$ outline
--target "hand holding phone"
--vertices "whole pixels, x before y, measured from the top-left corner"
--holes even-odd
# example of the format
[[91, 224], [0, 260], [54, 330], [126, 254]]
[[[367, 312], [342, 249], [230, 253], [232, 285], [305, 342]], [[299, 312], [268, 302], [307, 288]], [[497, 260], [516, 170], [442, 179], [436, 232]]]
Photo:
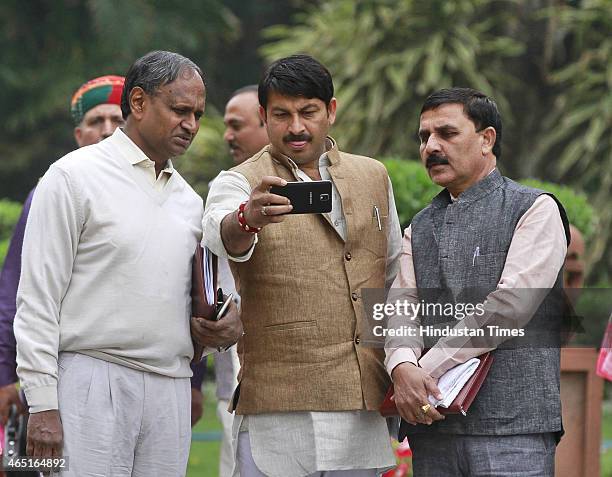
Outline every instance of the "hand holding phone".
[[289, 214], [295, 214], [328, 213], [332, 211], [332, 183], [328, 180], [323, 180], [319, 181], [307, 181], [289, 182], [284, 186], [272, 186], [269, 193], [282, 196], [287, 197], [293, 207]]
[[274, 194], [270, 192], [271, 187], [276, 186], [283, 186], [287, 184], [286, 180], [276, 176], [264, 176], [259, 184], [252, 190], [249, 198], [244, 207], [243, 216], [249, 227], [256, 228], [261, 228], [271, 223], [278, 223], [283, 221], [286, 214], [292, 210], [292, 206], [286, 197]]

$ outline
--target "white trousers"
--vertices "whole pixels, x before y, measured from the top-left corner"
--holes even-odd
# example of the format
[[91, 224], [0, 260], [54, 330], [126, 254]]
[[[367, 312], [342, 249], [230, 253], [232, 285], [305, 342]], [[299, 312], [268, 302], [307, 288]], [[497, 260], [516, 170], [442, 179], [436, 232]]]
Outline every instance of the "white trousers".
[[153, 476], [176, 477], [185, 477], [191, 440], [190, 415], [190, 405], [191, 399], [189, 378], [172, 378], [137, 370], [80, 354], [62, 352], [59, 357], [59, 376], [58, 389], [59, 409], [64, 435], [64, 446], [63, 455], [68, 457], [68, 471], [62, 472], [61, 476], [78, 477], [149, 477]]
[[223, 427], [223, 432], [220, 450], [219, 477], [232, 477], [232, 472], [234, 468], [235, 454], [232, 444], [232, 431], [234, 414], [228, 411], [229, 401], [223, 400], [219, 400], [217, 404], [217, 415]]
[[[269, 477], [258, 469], [255, 463], [252, 455], [249, 436], [249, 432], [240, 432], [238, 435], [238, 446], [236, 455], [237, 465], [241, 477]], [[376, 477], [379, 475], [376, 469], [353, 469], [347, 470], [324, 471], [312, 473], [305, 477]]]

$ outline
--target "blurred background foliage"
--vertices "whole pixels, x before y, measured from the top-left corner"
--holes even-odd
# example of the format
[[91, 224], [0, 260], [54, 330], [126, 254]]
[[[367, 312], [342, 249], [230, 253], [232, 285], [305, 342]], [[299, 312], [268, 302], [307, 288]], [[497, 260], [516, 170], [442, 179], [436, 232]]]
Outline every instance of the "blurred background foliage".
[[201, 121], [200, 129], [190, 148], [185, 154], [174, 161], [176, 167], [187, 180], [197, 193], [206, 199], [209, 182], [222, 170], [226, 170], [234, 166], [223, 137], [225, 127], [221, 115], [210, 107]]
[[70, 99], [75, 90], [88, 79], [105, 74], [125, 74], [135, 59], [151, 50], [164, 49], [179, 52], [191, 58], [203, 68], [206, 78], [208, 104], [222, 110], [229, 93], [245, 83], [258, 81], [261, 62], [255, 51], [263, 42], [257, 33], [267, 25], [286, 21], [295, 11], [290, 2], [275, 0], [263, 2], [244, 2], [240, 0], [85, 0], [31, 1], [3, 0], [0, 5], [0, 102], [4, 114], [0, 137], [0, 156], [3, 160], [0, 197], [24, 200], [28, 192], [50, 163], [75, 147], [69, 113]]
[[599, 221], [599, 217], [595, 212], [584, 193], [577, 192], [569, 187], [549, 182], [540, 181], [535, 179], [529, 179], [519, 181], [524, 185], [546, 191], [552, 193], [563, 205], [568, 217], [569, 222], [581, 231], [585, 240], [588, 241], [592, 238]]
[[[404, 159], [418, 159], [418, 145], [415, 136], [420, 108], [425, 98], [436, 89], [453, 85], [473, 87], [495, 97], [504, 120], [503, 154], [498, 164], [503, 173], [514, 179], [533, 178], [565, 184], [577, 192], [576, 197], [585, 197], [600, 214], [587, 245], [588, 283], [611, 282], [612, 208], [608, 207], [612, 181], [612, 35], [612, 8], [609, 0], [458, 0], [454, 2], [403, 0], [338, 0], [320, 2], [295, 15], [293, 22], [268, 28], [263, 34], [269, 42], [260, 50], [268, 61], [295, 52], [305, 52], [322, 60], [332, 72], [337, 88], [339, 110], [334, 133], [344, 148], [379, 157], [389, 155]], [[420, 176], [413, 176], [414, 187], [420, 187]], [[403, 220], [413, 212], [399, 210]]]
[[504, 71], [504, 62], [524, 51], [523, 44], [508, 35], [516, 26], [515, 2], [501, 2], [497, 14], [490, 14], [491, 1], [486, 0], [372, 1], [337, 0], [311, 6], [295, 17], [295, 25], [279, 25], [266, 30], [265, 36], [270, 42], [260, 50], [270, 60], [296, 52], [304, 52], [319, 58], [333, 73], [339, 104], [337, 134], [344, 144], [370, 155], [387, 154], [418, 157], [414, 145], [420, 107], [425, 97], [439, 88], [457, 85], [469, 85], [493, 95], [504, 111], [510, 110], [505, 92], [501, 87], [502, 81], [513, 82], [512, 76]]
[[392, 183], [395, 201], [401, 226], [403, 231], [409, 225], [413, 217], [422, 209], [427, 206], [430, 202], [442, 189], [432, 182], [421, 162], [390, 157], [382, 160], [388, 170]]
[[0, 199], [0, 265], [4, 262], [4, 258], [8, 249], [13, 229], [20, 216], [22, 208], [21, 203], [4, 199]]
[[[407, 228], [415, 214], [428, 205], [435, 196], [441, 191], [441, 187], [432, 183], [425, 169], [420, 162], [393, 158], [387, 158], [382, 160], [388, 170], [393, 186], [396, 205], [402, 229]], [[550, 192], [564, 205], [569, 221], [582, 231], [585, 240], [590, 240], [595, 232], [599, 218], [590, 204], [585, 194], [577, 192], [570, 187], [534, 179], [519, 180], [520, 184]]]
[[530, 178], [561, 184], [566, 188], [550, 185], [569, 210], [587, 210], [587, 205], [598, 214], [576, 213], [587, 237], [588, 283], [610, 283], [612, 267], [611, 247], [612, 209], [608, 205], [612, 180], [612, 38], [612, 11], [609, 0], [323, 0], [129, 0], [60, 0], [5, 1], [0, 4], [0, 97], [5, 119], [0, 131], [0, 152], [4, 166], [0, 171], [0, 197], [21, 201], [52, 161], [74, 148], [68, 106], [71, 95], [85, 79], [104, 74], [124, 74], [134, 59], [152, 49], [168, 49], [187, 55], [203, 67], [207, 80], [207, 109], [199, 135], [186, 156], [176, 160], [177, 169], [205, 196], [209, 182], [220, 169], [232, 167], [223, 139], [222, 111], [231, 91], [246, 84], [256, 83], [265, 64], [281, 56], [299, 52], [313, 54], [331, 70], [340, 104], [334, 134], [343, 150], [384, 158], [391, 174], [401, 221], [404, 225], [437, 191], [418, 162], [418, 146], [415, 137], [420, 107], [425, 97], [438, 88], [454, 85], [475, 87], [496, 98], [504, 119], [502, 172], [515, 180]]

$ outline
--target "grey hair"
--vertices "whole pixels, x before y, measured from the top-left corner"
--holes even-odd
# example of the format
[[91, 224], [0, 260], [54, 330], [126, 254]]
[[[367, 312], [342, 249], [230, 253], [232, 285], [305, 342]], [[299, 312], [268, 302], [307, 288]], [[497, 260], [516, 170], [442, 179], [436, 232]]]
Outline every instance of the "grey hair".
[[131, 92], [134, 87], [141, 87], [147, 94], [152, 95], [156, 93], [157, 89], [176, 80], [181, 71], [188, 69], [195, 70], [199, 75], [204, 83], [205, 81], [202, 70], [191, 60], [177, 53], [165, 51], [152, 51], [143, 56], [135, 61], [127, 72], [121, 99], [121, 109], [123, 118], [126, 119], [131, 112], [129, 101], [129, 97]]

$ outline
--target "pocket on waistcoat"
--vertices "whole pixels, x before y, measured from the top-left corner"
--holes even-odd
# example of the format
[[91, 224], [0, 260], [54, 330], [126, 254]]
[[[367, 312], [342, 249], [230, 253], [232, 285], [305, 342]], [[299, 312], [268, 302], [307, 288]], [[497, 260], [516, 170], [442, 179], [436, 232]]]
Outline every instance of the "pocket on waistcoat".
[[256, 348], [245, 350], [251, 355], [251, 363], [260, 361], [267, 362], [272, 359], [276, 362], [290, 363], [296, 361], [306, 363], [314, 363], [320, 360], [317, 351], [321, 343], [319, 326], [316, 321], [305, 320], [263, 326], [256, 338]]
[[302, 329], [303, 328], [316, 327], [316, 321], [312, 320], [308, 320], [304, 321], [299, 321], [269, 325], [264, 326], [265, 331], [281, 331]]
[[498, 283], [506, 260], [507, 252], [493, 252], [472, 257], [472, 263], [470, 264], [476, 273], [478, 286], [485, 286], [487, 287], [495, 285]]
[[[372, 228], [376, 229], [377, 232], [386, 234], [386, 230], [388, 226], [388, 219], [389, 219], [388, 215], [383, 215], [382, 211], [379, 212], [379, 218], [378, 216], [377, 218], [374, 212], [371, 220], [371, 224]], [[379, 219], [380, 217], [380, 229], [379, 226]]]
[[362, 227], [358, 230], [357, 234], [359, 238], [356, 242], [361, 249], [368, 252], [372, 256], [376, 258], [386, 257], [387, 247], [386, 248], [388, 221], [389, 219], [388, 215], [383, 215], [382, 211], [379, 212], [379, 217], [372, 213], [370, 208], [370, 220], [362, 222]]

